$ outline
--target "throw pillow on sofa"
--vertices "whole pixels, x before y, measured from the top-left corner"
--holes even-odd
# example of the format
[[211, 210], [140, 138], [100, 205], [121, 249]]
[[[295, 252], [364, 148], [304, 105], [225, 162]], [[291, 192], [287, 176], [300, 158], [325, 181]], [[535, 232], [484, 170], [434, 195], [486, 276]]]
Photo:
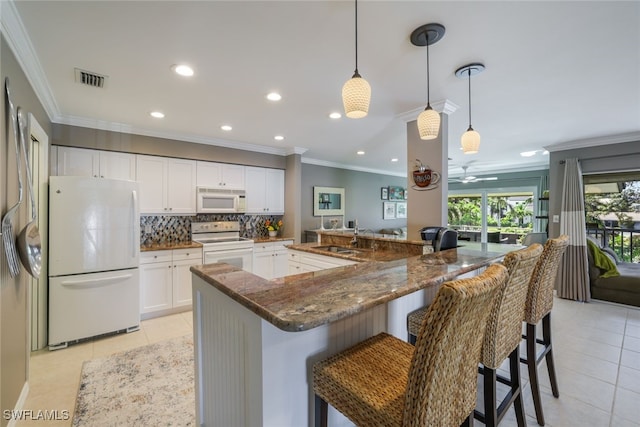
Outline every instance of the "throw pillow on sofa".
[[591, 240], [587, 239], [588, 250], [591, 256], [590, 259], [593, 260], [594, 266], [601, 270], [599, 277], [605, 278], [619, 276], [619, 273], [616, 266], [615, 258], [612, 259], [610, 254], [605, 252], [597, 246], [598, 245]]

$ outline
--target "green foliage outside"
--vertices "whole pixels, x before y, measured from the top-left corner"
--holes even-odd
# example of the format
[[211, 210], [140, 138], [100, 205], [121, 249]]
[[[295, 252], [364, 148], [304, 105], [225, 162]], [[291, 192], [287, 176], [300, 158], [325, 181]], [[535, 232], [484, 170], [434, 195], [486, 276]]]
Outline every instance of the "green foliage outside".
[[[522, 202], [510, 203], [508, 197], [500, 196], [489, 196], [487, 200], [488, 208], [488, 232], [499, 231], [504, 234], [517, 234], [521, 238], [533, 230], [533, 213], [531, 209], [532, 199], [530, 198]], [[476, 231], [481, 231], [482, 218], [480, 197], [448, 197], [448, 222], [450, 226], [457, 228], [461, 227], [467, 230]]]
[[[631, 233], [634, 223], [628, 213], [640, 213], [640, 181], [622, 183], [623, 188], [620, 192], [585, 194], [585, 218], [588, 230], [596, 228], [604, 232], [606, 228], [608, 238], [607, 245], [615, 250], [621, 259], [628, 262], [640, 262], [640, 231], [636, 230]], [[612, 213], [617, 220], [605, 223], [601, 218]]]

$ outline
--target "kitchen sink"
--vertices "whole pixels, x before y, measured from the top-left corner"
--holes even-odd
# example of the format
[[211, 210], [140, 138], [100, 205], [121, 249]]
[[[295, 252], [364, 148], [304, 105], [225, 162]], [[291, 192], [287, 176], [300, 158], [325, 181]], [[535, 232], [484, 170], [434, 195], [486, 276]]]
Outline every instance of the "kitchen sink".
[[360, 251], [353, 249], [345, 247], [337, 246], [333, 245], [329, 245], [327, 246], [321, 246], [315, 247], [315, 249], [324, 251], [347, 255], [356, 255], [360, 253]]

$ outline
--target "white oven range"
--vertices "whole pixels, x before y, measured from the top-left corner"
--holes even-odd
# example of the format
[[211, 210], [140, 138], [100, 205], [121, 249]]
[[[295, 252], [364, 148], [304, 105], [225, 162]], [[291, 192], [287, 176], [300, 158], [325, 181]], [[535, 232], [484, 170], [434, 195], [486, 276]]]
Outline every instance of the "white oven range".
[[252, 265], [254, 241], [246, 238], [240, 237], [239, 228], [239, 221], [217, 221], [215, 222], [195, 222], [191, 224], [192, 240], [203, 244], [203, 264], [218, 263], [218, 262], [231, 264], [252, 273]]

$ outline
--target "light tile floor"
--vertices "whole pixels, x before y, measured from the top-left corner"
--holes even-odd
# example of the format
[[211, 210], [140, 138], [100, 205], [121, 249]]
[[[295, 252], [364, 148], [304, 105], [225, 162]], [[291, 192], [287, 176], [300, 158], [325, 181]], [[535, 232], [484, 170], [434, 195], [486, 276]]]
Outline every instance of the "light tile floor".
[[[560, 390], [560, 399], [552, 397], [545, 362], [539, 367], [546, 424], [551, 427], [572, 427], [576, 426], [613, 427], [640, 426], [640, 309], [598, 302], [585, 304], [556, 298], [552, 318], [553, 339], [556, 367]], [[83, 361], [104, 356], [132, 348], [187, 334], [192, 333], [192, 312], [187, 312], [141, 322], [141, 331], [99, 339], [51, 352], [45, 350], [33, 353], [30, 363], [30, 392], [23, 408], [32, 410], [67, 410], [72, 416]], [[526, 372], [526, 368], [522, 367], [527, 425], [537, 426]], [[70, 426], [71, 420], [53, 421], [20, 421], [16, 426]], [[500, 426], [516, 426], [515, 415], [511, 409]]]
[[[25, 415], [28, 419], [17, 422], [16, 427], [70, 426], [74, 410], [83, 361], [101, 357], [164, 340], [193, 333], [192, 311], [181, 313], [142, 321], [139, 331], [101, 338], [70, 346], [68, 348], [54, 351], [42, 350], [32, 353], [30, 361], [30, 377], [29, 382], [30, 390], [23, 409], [32, 411], [32, 415]], [[54, 413], [59, 420], [45, 421], [36, 419], [39, 411], [58, 411]], [[69, 419], [65, 419], [63, 411], [68, 411]]]

